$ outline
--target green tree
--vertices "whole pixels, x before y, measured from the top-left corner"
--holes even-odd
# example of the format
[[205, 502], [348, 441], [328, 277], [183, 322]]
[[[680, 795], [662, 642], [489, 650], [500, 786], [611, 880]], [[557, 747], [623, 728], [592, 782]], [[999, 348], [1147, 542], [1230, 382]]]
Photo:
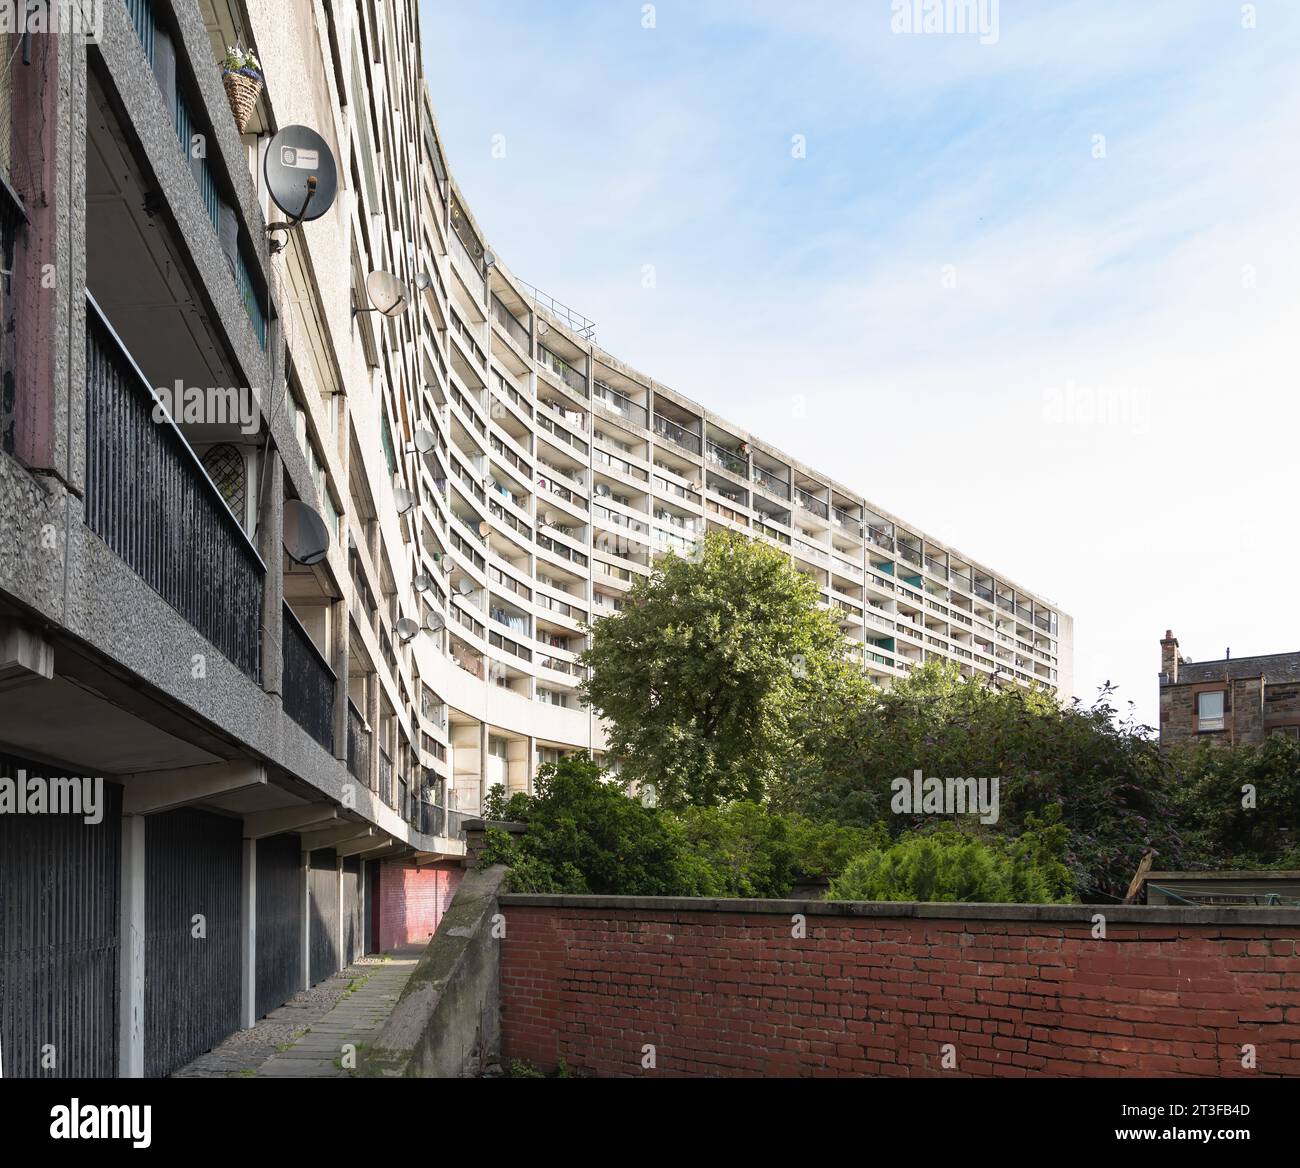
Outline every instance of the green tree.
[[589, 669], [583, 697], [605, 717], [611, 754], [622, 761], [624, 777], [654, 786], [659, 803], [668, 808], [762, 799], [775, 781], [795, 765], [808, 766], [827, 739], [827, 727], [852, 715], [869, 689], [852, 661], [836, 624], [819, 604], [820, 590], [779, 550], [733, 533], [713, 533], [704, 539], [693, 557], [662, 556], [651, 575], [634, 583], [624, 610], [595, 622], [582, 663]]
[[1274, 734], [1260, 743], [1227, 747], [1206, 742], [1192, 748], [1179, 748], [1170, 753], [1170, 762], [1180, 777], [1173, 790], [1174, 805], [1185, 840], [1188, 866], [1212, 868], [1296, 867], [1300, 860], [1300, 741]]

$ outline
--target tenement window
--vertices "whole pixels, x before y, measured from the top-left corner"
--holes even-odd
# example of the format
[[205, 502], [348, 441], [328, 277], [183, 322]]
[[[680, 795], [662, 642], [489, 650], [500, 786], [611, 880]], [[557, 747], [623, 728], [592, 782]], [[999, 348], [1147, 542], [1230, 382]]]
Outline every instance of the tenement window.
[[1224, 729], [1224, 722], [1225, 694], [1221, 691], [1203, 692], [1197, 695], [1198, 732], [1212, 731], [1220, 731]]

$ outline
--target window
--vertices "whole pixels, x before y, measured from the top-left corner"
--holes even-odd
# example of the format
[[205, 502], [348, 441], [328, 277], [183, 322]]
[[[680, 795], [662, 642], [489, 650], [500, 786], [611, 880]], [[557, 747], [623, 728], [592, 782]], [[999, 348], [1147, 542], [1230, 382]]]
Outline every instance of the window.
[[1221, 690], [1212, 692], [1203, 692], [1197, 695], [1197, 708], [1198, 732], [1219, 731], [1224, 729], [1225, 694]]

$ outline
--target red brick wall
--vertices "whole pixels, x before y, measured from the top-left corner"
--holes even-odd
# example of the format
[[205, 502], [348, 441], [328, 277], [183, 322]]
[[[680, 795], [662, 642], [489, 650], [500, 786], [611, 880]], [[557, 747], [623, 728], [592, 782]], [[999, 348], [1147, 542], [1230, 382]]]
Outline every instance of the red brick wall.
[[[1078, 1076], [1300, 1074], [1300, 926], [1135, 925], [1110, 922], [1104, 942], [1084, 922], [807, 915], [807, 938], [793, 939], [788, 914], [524, 906], [506, 898], [501, 973], [503, 1054], [551, 1071], [562, 1057], [570, 1069], [603, 1075]], [[1242, 1045], [1255, 1044], [1257, 1070], [1242, 1069]], [[655, 1045], [656, 1070], [642, 1069], [643, 1044]], [[956, 1069], [941, 1067], [945, 1043], [955, 1047]]]
[[406, 946], [426, 944], [438, 925], [460, 882], [463, 871], [458, 861], [418, 868], [412, 862], [383, 861], [380, 866], [378, 880], [379, 947], [382, 952]]

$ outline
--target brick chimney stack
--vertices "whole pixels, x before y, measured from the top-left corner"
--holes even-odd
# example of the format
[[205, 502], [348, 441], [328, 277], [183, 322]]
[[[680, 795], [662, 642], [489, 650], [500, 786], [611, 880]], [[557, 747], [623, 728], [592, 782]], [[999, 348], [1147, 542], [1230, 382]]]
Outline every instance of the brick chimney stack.
[[1167, 630], [1165, 637], [1161, 641], [1161, 672], [1166, 679], [1166, 684], [1177, 684], [1180, 657], [1179, 652], [1179, 642], [1173, 635], [1171, 630]]

